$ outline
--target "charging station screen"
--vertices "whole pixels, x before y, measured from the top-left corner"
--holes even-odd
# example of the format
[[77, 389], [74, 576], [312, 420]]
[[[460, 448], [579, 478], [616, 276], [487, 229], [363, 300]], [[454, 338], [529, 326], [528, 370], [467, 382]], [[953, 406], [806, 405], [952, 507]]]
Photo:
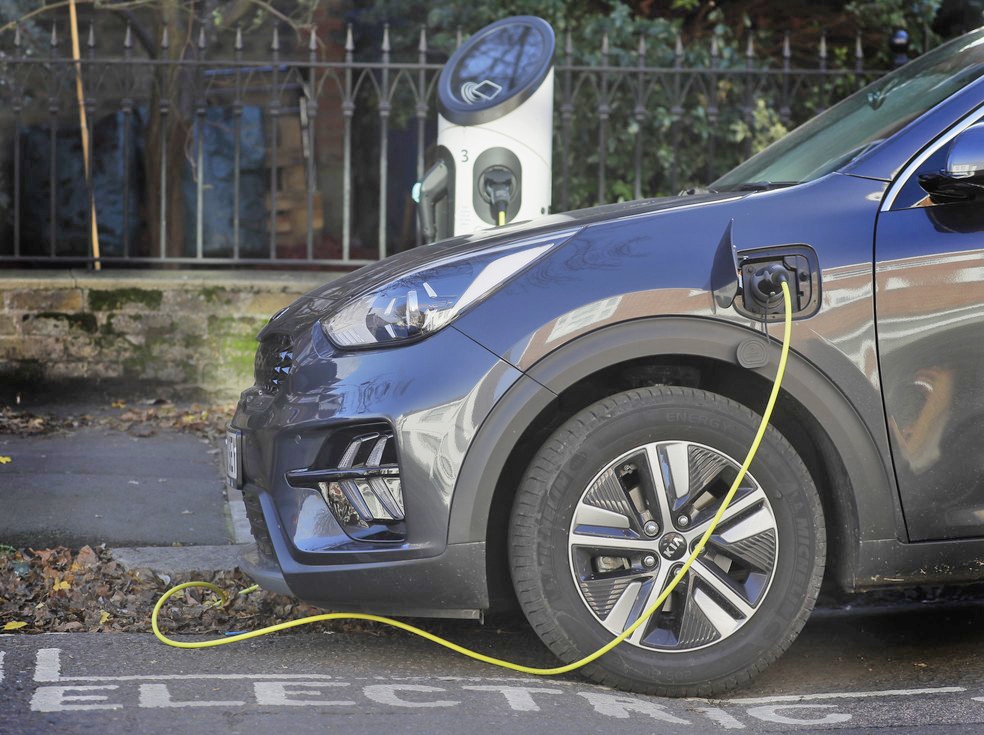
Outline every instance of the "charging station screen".
[[451, 76], [451, 90], [461, 103], [478, 107], [497, 104], [518, 93], [531, 84], [539, 81], [546, 54], [552, 54], [552, 43], [536, 28], [524, 23], [517, 23], [500, 27], [476, 40], [460, 60]]

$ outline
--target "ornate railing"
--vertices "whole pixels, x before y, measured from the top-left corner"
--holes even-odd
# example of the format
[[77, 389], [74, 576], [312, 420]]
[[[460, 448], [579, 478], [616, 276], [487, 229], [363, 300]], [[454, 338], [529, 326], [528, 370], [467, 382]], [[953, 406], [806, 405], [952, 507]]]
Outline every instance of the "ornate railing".
[[[0, 36], [0, 141], [0, 262], [94, 262], [91, 214], [96, 218], [102, 264], [345, 266], [362, 264], [421, 242], [408, 190], [424, 171], [436, 134], [435, 86], [440, 70], [422, 30], [416, 59], [394, 61], [386, 32], [376, 61], [357, 61], [350, 27], [335, 51], [313, 32], [289, 50], [275, 31], [259, 63], [255, 47], [245, 51], [241, 32], [226, 44], [208, 43], [204, 31], [177, 54], [165, 34], [157, 48], [136, 53], [129, 26], [115, 55], [101, 55], [90, 26], [79, 63], [93, 164], [87, 185], [80, 143], [76, 64], [68, 53], [64, 27], [54, 25], [44, 53], [27, 53], [19, 30]], [[617, 64], [605, 38], [595, 64], [576, 63], [572, 38], [560, 38], [555, 68], [554, 210], [669, 193], [713, 180], [766, 142], [881, 74], [865, 68], [860, 40], [830, 66], [826, 41], [821, 38], [813, 64], [794, 63], [787, 37], [773, 57], [761, 57], [751, 37], [742, 55], [723, 52], [714, 40], [708, 49], [648, 48], [643, 40]]]

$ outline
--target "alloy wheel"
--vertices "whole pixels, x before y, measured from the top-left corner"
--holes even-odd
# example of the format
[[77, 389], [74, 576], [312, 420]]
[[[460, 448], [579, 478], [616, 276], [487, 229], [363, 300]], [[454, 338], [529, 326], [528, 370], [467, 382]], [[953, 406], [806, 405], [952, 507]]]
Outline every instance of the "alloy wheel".
[[[609, 462], [591, 481], [576, 505], [568, 536], [570, 569], [583, 602], [600, 624], [617, 636], [645, 612], [673, 579], [717, 512], [740, 467], [738, 461], [710, 447], [693, 442], [665, 441], [642, 445]], [[748, 473], [702, 553], [660, 608], [627, 639], [635, 646], [667, 652], [684, 652], [706, 647], [728, 638], [752, 618], [766, 597], [775, 572], [779, 551], [776, 519], [766, 493]]]

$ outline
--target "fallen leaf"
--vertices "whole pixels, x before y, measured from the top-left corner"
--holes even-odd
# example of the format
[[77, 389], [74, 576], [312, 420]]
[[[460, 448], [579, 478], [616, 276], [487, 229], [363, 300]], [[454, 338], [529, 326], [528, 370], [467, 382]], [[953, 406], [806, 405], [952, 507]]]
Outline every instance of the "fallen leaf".
[[0, 465], [5, 464], [11, 463], [13, 459], [9, 456], [0, 456]]
[[28, 625], [28, 622], [18, 621], [13, 621], [5, 624], [3, 628], [4, 631], [16, 630], [24, 627]]
[[86, 545], [81, 548], [77, 554], [75, 562], [84, 567], [92, 567], [99, 563], [99, 558], [95, 551], [90, 546]]
[[111, 617], [110, 613], [104, 610], [100, 610], [99, 625], [103, 625], [107, 623]]
[[111, 403], [111, 407], [114, 408], [121, 409], [126, 407], [126, 402], [121, 400], [116, 400]]
[[54, 583], [52, 589], [55, 591], [70, 590], [71, 586], [69, 582], [65, 580], [61, 580]]

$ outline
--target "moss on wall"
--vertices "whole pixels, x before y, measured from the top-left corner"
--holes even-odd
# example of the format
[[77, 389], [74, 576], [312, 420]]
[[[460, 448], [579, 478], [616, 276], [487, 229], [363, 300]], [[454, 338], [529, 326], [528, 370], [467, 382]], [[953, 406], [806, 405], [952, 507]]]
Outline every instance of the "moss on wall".
[[117, 311], [127, 305], [138, 305], [150, 309], [159, 309], [164, 295], [161, 290], [133, 288], [120, 288], [122, 289], [90, 290], [88, 295], [89, 308], [93, 311]]

